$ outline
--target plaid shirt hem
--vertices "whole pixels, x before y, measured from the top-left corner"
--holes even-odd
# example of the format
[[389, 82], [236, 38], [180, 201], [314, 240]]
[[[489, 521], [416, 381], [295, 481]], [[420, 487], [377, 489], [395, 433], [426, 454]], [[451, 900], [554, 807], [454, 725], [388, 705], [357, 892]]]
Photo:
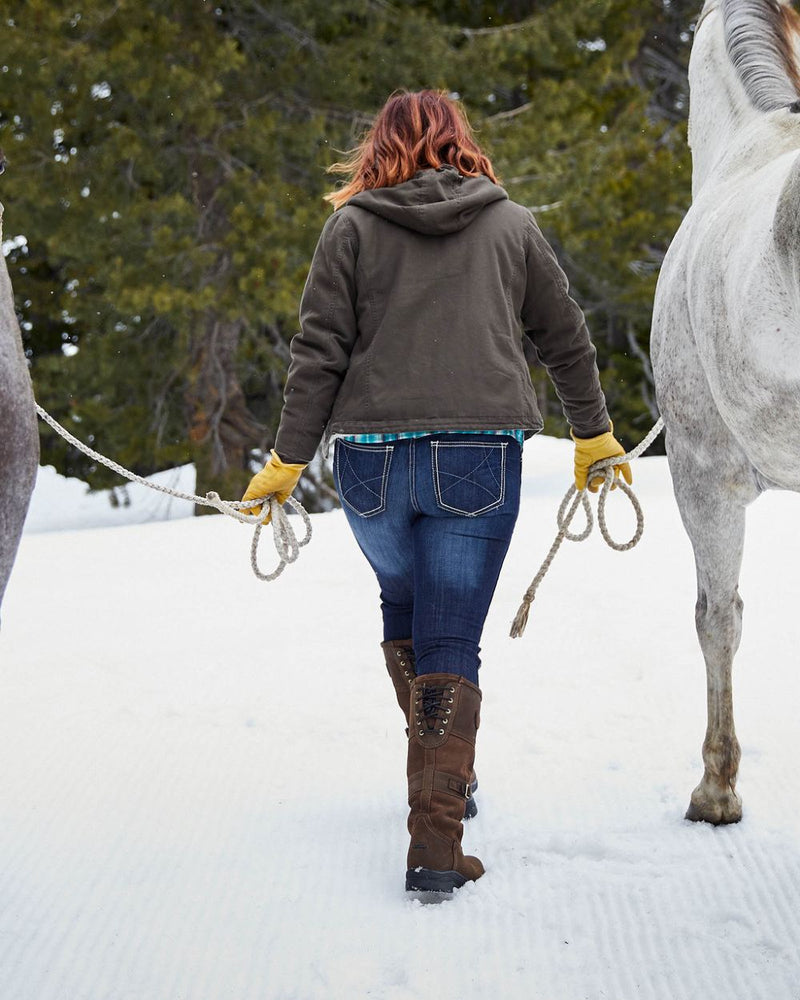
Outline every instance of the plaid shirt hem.
[[360, 444], [376, 444], [400, 440], [419, 438], [441, 433], [464, 434], [480, 434], [494, 436], [506, 436], [513, 437], [522, 448], [524, 441], [524, 431], [520, 429], [503, 430], [448, 431], [444, 432], [428, 431], [414, 431], [391, 433], [337, 434], [333, 437]]

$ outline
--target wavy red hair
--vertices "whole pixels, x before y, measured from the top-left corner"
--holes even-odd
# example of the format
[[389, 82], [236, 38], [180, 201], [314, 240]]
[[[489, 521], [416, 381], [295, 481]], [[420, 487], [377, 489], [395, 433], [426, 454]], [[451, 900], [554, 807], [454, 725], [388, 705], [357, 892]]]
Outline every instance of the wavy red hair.
[[478, 146], [464, 109], [443, 91], [423, 90], [418, 92], [401, 91], [392, 95], [377, 115], [371, 127], [361, 142], [344, 161], [331, 165], [329, 172], [344, 174], [347, 179], [342, 187], [324, 196], [337, 210], [359, 191], [395, 185], [412, 178], [418, 170], [450, 165], [466, 176], [484, 175], [498, 184], [491, 162]]

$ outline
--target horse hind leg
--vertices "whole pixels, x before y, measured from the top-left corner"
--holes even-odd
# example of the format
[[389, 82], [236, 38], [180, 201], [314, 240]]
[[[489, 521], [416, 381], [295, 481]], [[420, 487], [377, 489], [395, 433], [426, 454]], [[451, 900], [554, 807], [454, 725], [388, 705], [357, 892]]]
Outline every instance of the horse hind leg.
[[[695, 614], [697, 634], [705, 660], [707, 677], [707, 728], [702, 749], [704, 768], [703, 778], [692, 794], [686, 819], [721, 824], [739, 822], [742, 814], [741, 798], [735, 790], [741, 754], [734, 723], [732, 681], [732, 664], [740, 641], [743, 604], [734, 577], [720, 570], [720, 560], [702, 558], [697, 559], [698, 593]], [[741, 510], [741, 526], [736, 526], [737, 540], [744, 537], [744, 512]], [[732, 534], [726, 539], [734, 544]]]
[[673, 471], [676, 495], [683, 520], [693, 546], [697, 573], [696, 630], [706, 665], [708, 723], [702, 750], [704, 766], [703, 778], [692, 794], [686, 818], [695, 821], [705, 821], [716, 825], [739, 822], [742, 814], [741, 800], [735, 789], [741, 753], [734, 725], [732, 682], [733, 659], [740, 643], [743, 605], [738, 589], [745, 530], [745, 504], [758, 494], [751, 477], [745, 489], [731, 489], [729, 477], [715, 478], [721, 470], [688, 470], [679, 466], [678, 475]]

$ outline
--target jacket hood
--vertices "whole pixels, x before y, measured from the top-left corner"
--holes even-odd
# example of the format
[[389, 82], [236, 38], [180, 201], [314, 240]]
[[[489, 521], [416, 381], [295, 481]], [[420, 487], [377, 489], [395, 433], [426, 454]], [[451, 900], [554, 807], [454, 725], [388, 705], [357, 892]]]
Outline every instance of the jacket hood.
[[466, 177], [449, 165], [441, 168], [423, 170], [407, 181], [393, 186], [365, 190], [351, 197], [346, 204], [357, 206], [396, 224], [426, 235], [443, 235], [457, 232], [467, 227], [488, 204], [508, 198], [506, 191], [485, 176]]

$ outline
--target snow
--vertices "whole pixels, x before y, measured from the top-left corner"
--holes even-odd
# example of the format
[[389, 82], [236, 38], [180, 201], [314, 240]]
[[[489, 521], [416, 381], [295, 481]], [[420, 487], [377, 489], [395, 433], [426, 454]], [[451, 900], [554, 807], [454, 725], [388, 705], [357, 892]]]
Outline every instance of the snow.
[[[644, 538], [633, 552], [614, 553], [594, 534], [585, 544], [564, 544], [538, 593], [524, 638], [508, 639], [509, 623], [555, 532], [555, 511], [569, 480], [571, 445], [541, 437], [526, 444], [523, 511], [484, 635], [477, 819], [466, 825], [465, 846], [483, 859], [488, 874], [440, 906], [421, 906], [402, 891], [406, 851], [403, 723], [382, 661], [376, 587], [339, 511], [313, 517], [314, 539], [276, 583], [258, 583], [249, 570], [249, 531], [223, 517], [193, 518], [158, 499], [118, 508], [43, 469], [3, 611], [0, 656], [0, 995], [5, 1000], [311, 1000], [318, 998], [588, 1000], [797, 999], [800, 995], [800, 784], [790, 759], [796, 745], [800, 621], [792, 603], [800, 545], [790, 519], [791, 495], [770, 493], [750, 510], [742, 590], [746, 603], [744, 636], [735, 671], [745, 819], [735, 827], [716, 829], [682, 819], [701, 770], [700, 751], [705, 725], [705, 677], [693, 629], [694, 569], [662, 458], [641, 459], [633, 469], [646, 520]], [[609, 523], [620, 538], [631, 532], [632, 513], [613, 497]], [[266, 569], [273, 559], [267, 539], [261, 557]]]
[[[26, 533], [127, 525], [189, 517], [193, 516], [193, 505], [189, 502], [148, 488], [140, 484], [122, 481], [113, 491], [90, 492], [88, 486], [78, 479], [60, 477], [53, 467], [40, 467], [25, 526]], [[151, 482], [161, 487], [193, 494], [195, 487], [195, 474], [193, 465], [183, 467], [151, 476]]]

